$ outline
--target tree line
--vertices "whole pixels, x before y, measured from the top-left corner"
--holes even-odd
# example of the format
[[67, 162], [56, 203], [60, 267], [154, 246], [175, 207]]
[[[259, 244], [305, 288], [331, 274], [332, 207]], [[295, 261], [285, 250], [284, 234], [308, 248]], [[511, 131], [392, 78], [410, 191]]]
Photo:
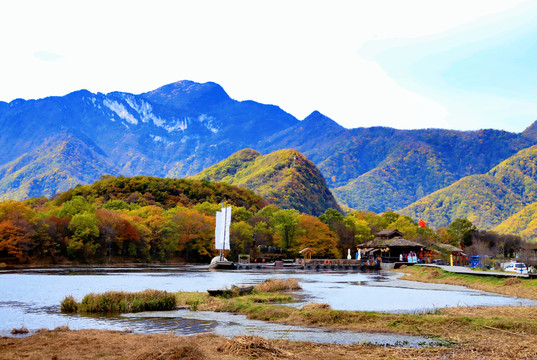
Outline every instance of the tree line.
[[[208, 262], [217, 252], [214, 247], [215, 214], [224, 200], [232, 206], [231, 243], [230, 259], [236, 259], [239, 254], [249, 254], [253, 257], [263, 257], [267, 249], [278, 249], [284, 257], [296, 257], [301, 249], [311, 248], [315, 258], [340, 258], [357, 245], [373, 239], [376, 232], [388, 228], [397, 229], [405, 234], [405, 238], [428, 245], [434, 243], [450, 243], [457, 246], [475, 247], [483, 242], [483, 235], [468, 220], [458, 219], [445, 228], [435, 231], [428, 227], [418, 227], [416, 220], [390, 211], [380, 214], [363, 211], [356, 211], [343, 215], [334, 209], [329, 209], [317, 217], [268, 204], [250, 191], [229, 185], [196, 180], [164, 179], [149, 177], [113, 177], [107, 176], [91, 185], [79, 186], [50, 199], [36, 198], [23, 201], [8, 200], [0, 202], [0, 262], [25, 264], [32, 263], [60, 263], [68, 261], [80, 263], [151, 262], [185, 261], [190, 262]], [[522, 245], [520, 241], [503, 241], [501, 250], [509, 255]], [[486, 238], [488, 246], [502, 240], [489, 233]]]

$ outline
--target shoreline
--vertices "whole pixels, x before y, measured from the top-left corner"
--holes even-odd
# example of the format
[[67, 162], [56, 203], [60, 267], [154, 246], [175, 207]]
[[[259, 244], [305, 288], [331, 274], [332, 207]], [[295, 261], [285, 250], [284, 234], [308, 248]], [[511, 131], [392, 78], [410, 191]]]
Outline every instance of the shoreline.
[[493, 276], [487, 277], [471, 274], [461, 274], [451, 273], [438, 268], [428, 267], [417, 267], [412, 266], [396, 269], [391, 271], [404, 274], [398, 279], [420, 282], [463, 286], [471, 289], [532, 300], [537, 300], [537, 279], [521, 278], [517, 277], [509, 278], [498, 278]]

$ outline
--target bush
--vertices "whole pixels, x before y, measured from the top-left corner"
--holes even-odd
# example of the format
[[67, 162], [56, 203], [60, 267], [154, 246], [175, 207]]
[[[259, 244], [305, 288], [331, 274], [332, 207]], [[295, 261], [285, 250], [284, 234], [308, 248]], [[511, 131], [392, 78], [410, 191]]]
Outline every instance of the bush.
[[297, 290], [301, 289], [297, 279], [291, 278], [289, 279], [268, 279], [264, 282], [256, 285], [255, 288], [258, 292], [275, 292], [287, 290]]
[[72, 295], [68, 295], [70, 296], [65, 297], [63, 301], [61, 303], [61, 312], [66, 313], [72, 313], [77, 312], [78, 306], [77, 302], [76, 301]]
[[133, 293], [129, 292], [111, 291], [100, 294], [91, 293], [85, 296], [79, 304], [71, 297], [66, 297], [62, 303], [62, 312], [72, 312], [109, 313], [124, 313], [148, 311], [154, 311], [171, 310], [175, 308], [176, 304], [176, 300], [175, 295], [165, 291], [155, 290], [145, 290], [145, 291]]

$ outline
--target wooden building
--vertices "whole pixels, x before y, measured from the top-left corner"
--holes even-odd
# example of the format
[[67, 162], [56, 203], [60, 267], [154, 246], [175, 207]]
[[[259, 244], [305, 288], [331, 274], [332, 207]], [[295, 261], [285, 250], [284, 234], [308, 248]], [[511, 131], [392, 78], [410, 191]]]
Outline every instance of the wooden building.
[[426, 250], [425, 246], [419, 243], [402, 238], [405, 235], [396, 229], [385, 229], [375, 234], [375, 239], [366, 243], [358, 245], [363, 257], [375, 257], [380, 256], [383, 262], [399, 262], [401, 258], [405, 258], [404, 254], [415, 253], [419, 258], [419, 253], [423, 259], [423, 257]]
[[462, 249], [452, 245], [448, 244], [435, 244], [431, 247], [435, 247], [439, 249], [441, 253], [447, 254], [446, 264], [450, 265], [450, 255], [453, 259], [453, 265], [463, 266], [469, 263], [467, 254], [464, 253]]

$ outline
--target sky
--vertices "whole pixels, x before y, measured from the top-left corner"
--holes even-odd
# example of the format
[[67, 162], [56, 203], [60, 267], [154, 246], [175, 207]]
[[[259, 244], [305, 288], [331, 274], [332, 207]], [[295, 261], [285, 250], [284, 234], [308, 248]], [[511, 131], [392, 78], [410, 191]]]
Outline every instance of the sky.
[[179, 80], [219, 83], [232, 98], [277, 105], [300, 120], [317, 110], [347, 128], [385, 126], [403, 129], [440, 128], [471, 130], [490, 128], [519, 132], [537, 120], [537, 2], [517, 0], [413, 0], [255, 1], [108, 0], [104, 1], [52, 0], [43, 1], [8, 0], [0, 2], [0, 101], [9, 102], [17, 98], [32, 99], [63, 95], [81, 89], [104, 93], [119, 91], [139, 94]]

